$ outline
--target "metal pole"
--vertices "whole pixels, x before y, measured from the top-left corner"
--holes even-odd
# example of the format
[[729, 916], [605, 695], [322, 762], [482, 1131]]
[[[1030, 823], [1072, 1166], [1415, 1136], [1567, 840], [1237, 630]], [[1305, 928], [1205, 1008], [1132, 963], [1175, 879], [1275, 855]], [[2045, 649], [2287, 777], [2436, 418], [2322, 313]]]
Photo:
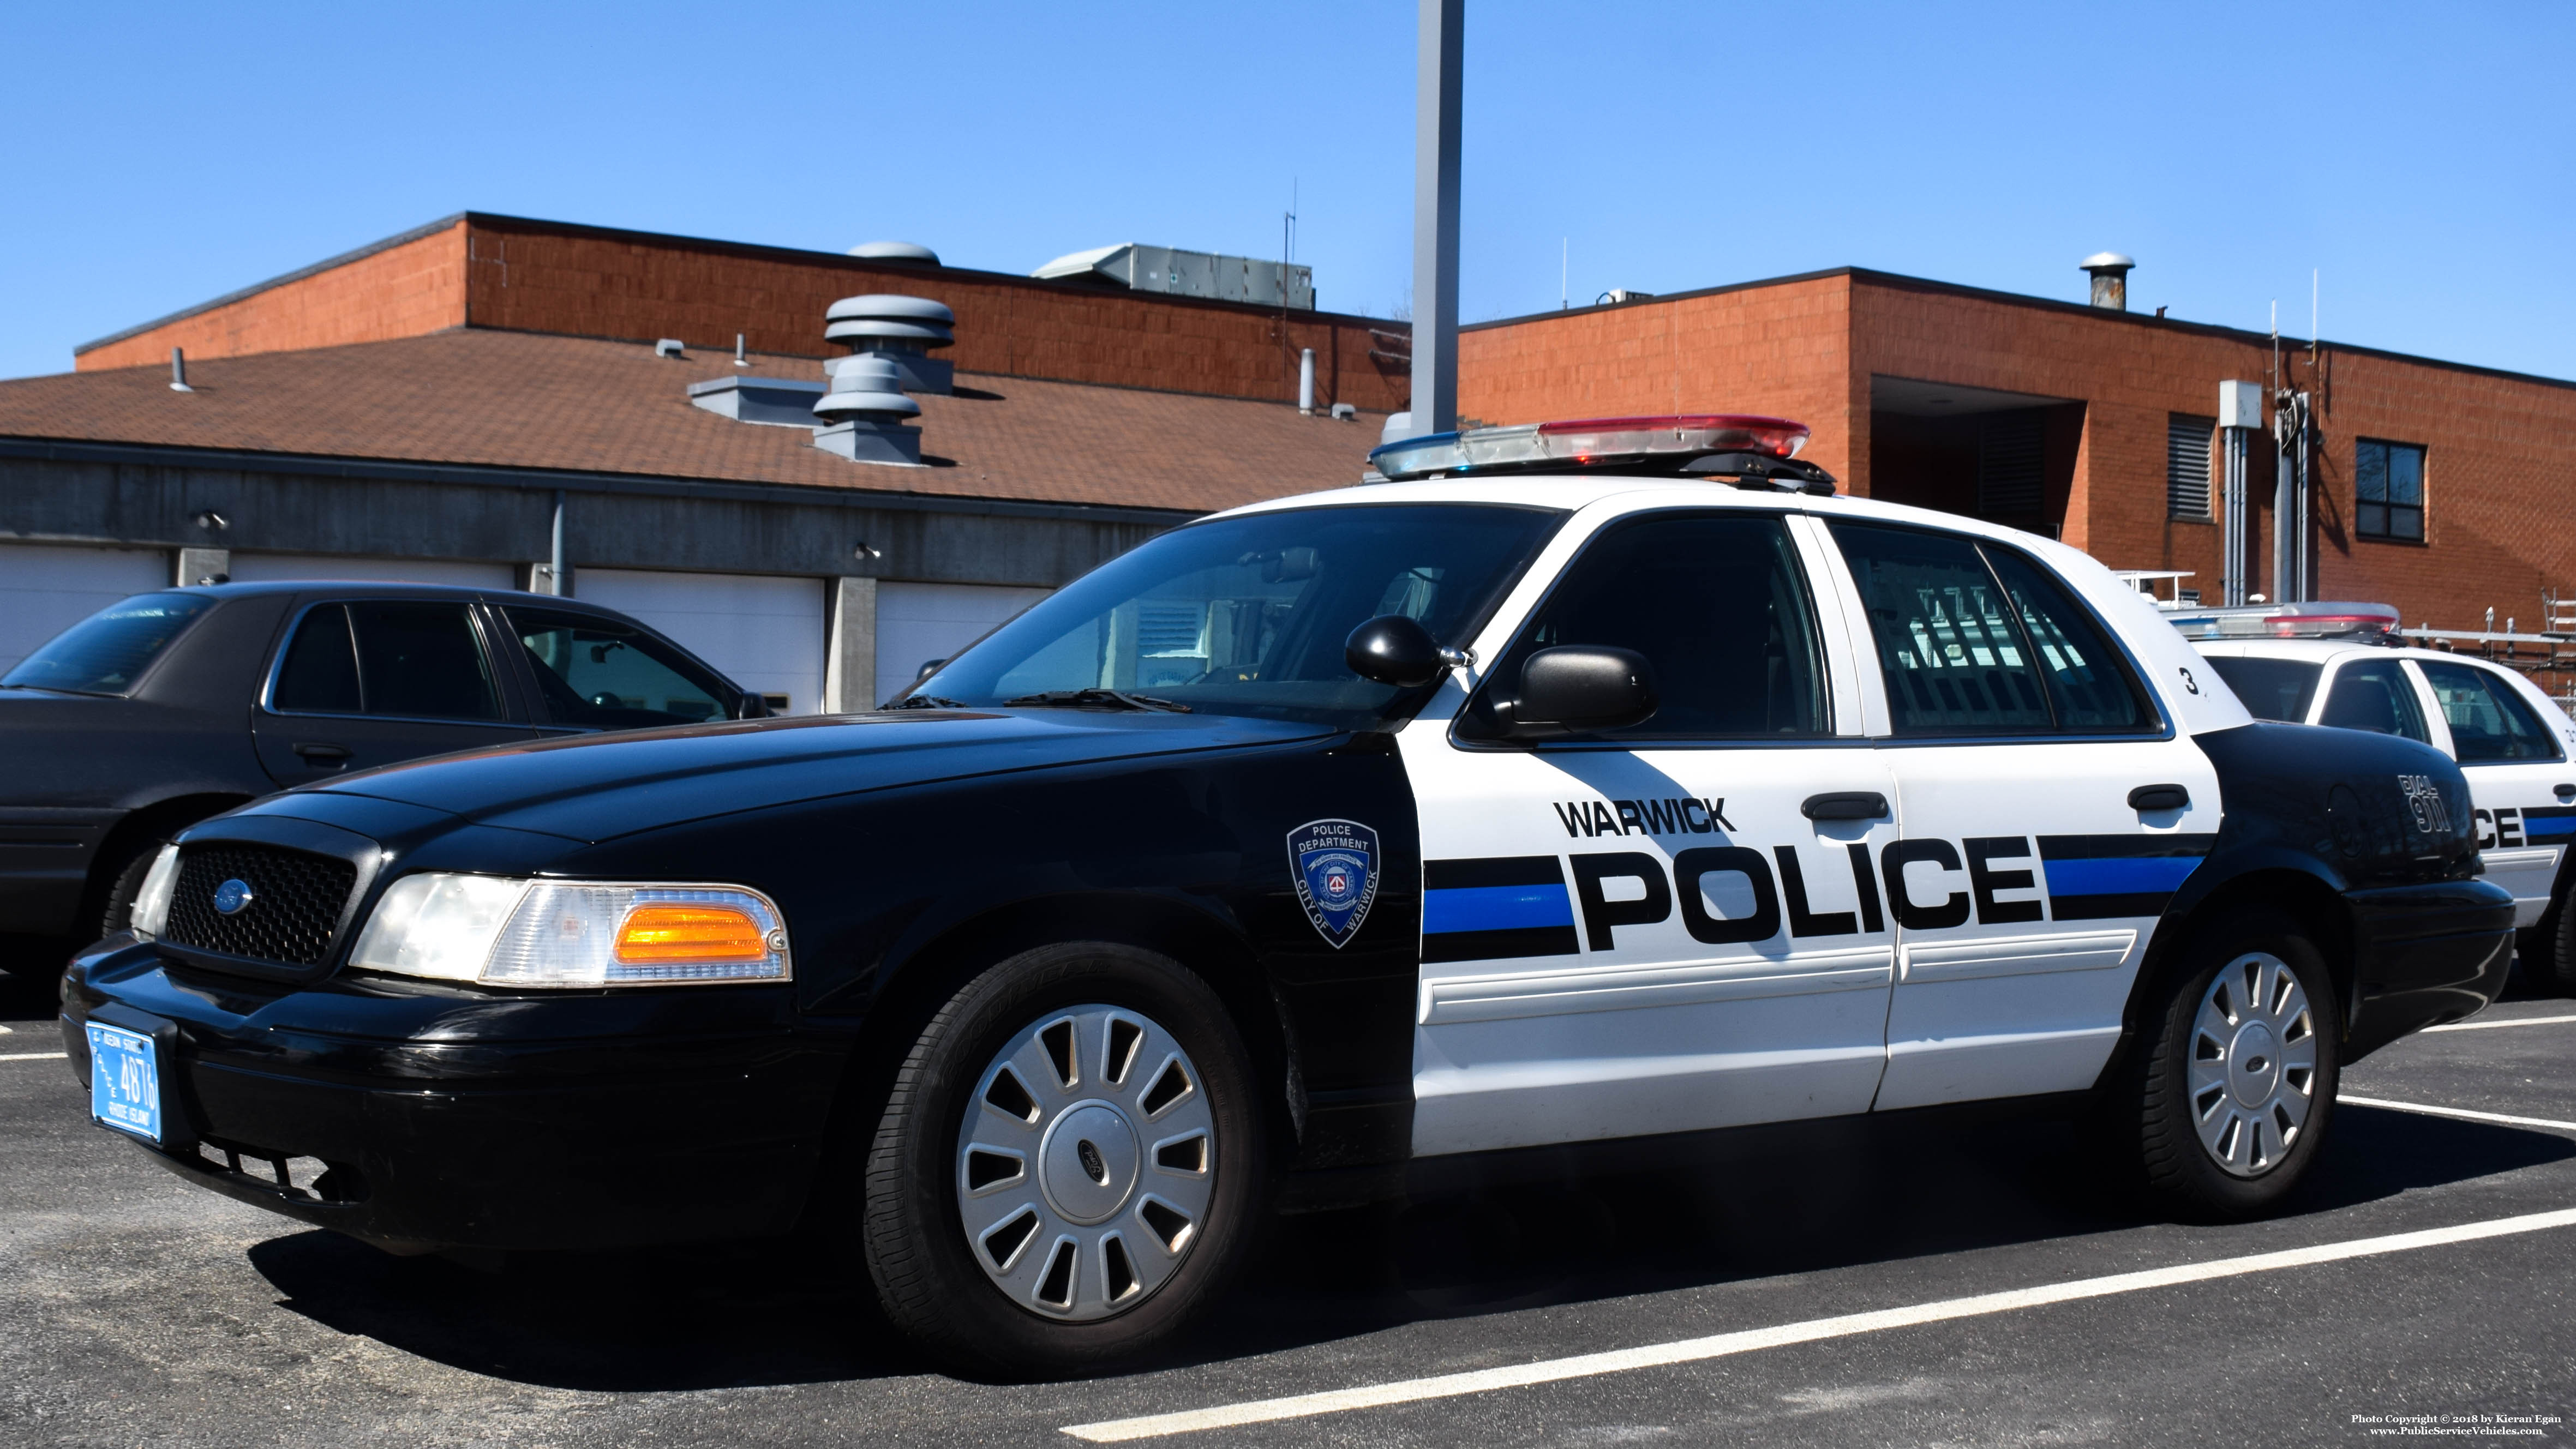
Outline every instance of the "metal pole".
[[1463, 0], [1419, 0], [1416, 189], [1411, 421], [1414, 434], [1454, 431], [1457, 425], [1457, 372], [1459, 169], [1463, 40]]
[[2222, 598], [2225, 605], [2237, 607], [2246, 603], [2249, 556], [2247, 529], [2247, 472], [2249, 428], [2229, 427], [2222, 429], [2224, 462], [2224, 511], [2222, 577]]
[[558, 489], [554, 495], [551, 530], [551, 545], [549, 569], [549, 593], [559, 597], [569, 595], [565, 583], [566, 554], [565, 547], [565, 493]]
[[2303, 601], [2315, 598], [2317, 593], [2312, 564], [2311, 408], [2310, 393], [2298, 394], [2298, 424], [2296, 472], [2296, 536], [2291, 540], [2298, 592], [2296, 598]]

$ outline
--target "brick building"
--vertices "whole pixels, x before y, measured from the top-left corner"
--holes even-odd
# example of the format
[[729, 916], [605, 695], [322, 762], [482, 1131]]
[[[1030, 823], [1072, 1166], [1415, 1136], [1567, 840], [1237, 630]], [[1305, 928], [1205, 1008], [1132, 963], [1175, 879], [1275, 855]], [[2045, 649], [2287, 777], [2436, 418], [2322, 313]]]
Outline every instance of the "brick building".
[[[465, 213], [84, 346], [71, 373], [0, 383], [0, 666], [99, 603], [179, 577], [395, 576], [541, 588], [560, 510], [570, 588], [653, 621], [794, 710], [862, 707], [1025, 603], [1158, 530], [1214, 508], [1352, 481], [1408, 390], [1408, 328], [1401, 322], [939, 266], [936, 262], [761, 247]], [[2314, 399], [2313, 596], [2380, 599], [2439, 629], [2538, 619], [2543, 592], [2576, 591], [2568, 486], [2576, 473], [2576, 384], [2335, 344], [2275, 352], [2268, 336], [2171, 319], [1846, 269], [1497, 321], [1465, 329], [1460, 348], [1461, 412], [1484, 422], [1705, 410], [1781, 413], [1816, 429], [1809, 454], [1860, 493], [1992, 518], [2060, 536], [2117, 568], [2182, 571], [2214, 602], [2221, 574], [2212, 437], [2222, 381], [2279, 382]], [[692, 384], [766, 385], [794, 424], [827, 384], [825, 310], [854, 293], [925, 297], [954, 313], [954, 390], [919, 396], [920, 467], [879, 467], [823, 452], [805, 427], [755, 425], [693, 401]], [[2253, 590], [2272, 591], [2272, 449], [2260, 435], [2251, 448]], [[1296, 408], [1301, 355], [1314, 354], [1314, 413]], [[169, 387], [172, 348], [185, 350], [190, 391]]]

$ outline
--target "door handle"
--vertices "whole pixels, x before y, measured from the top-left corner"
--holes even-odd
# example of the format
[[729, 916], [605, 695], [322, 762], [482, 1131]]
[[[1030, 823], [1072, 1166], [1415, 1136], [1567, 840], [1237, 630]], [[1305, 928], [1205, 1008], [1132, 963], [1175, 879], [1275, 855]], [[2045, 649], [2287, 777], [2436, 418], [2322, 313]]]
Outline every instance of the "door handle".
[[2178, 784], [2154, 784], [2137, 787], [2127, 795], [2127, 803], [2135, 810], [2142, 812], [2184, 809], [2190, 805], [2190, 799], [2187, 788]]
[[2576, 784], [2566, 783], [2561, 783], [2553, 786], [2553, 792], [2562, 802], [2576, 799]]
[[335, 744], [318, 742], [298, 742], [291, 746], [292, 752], [309, 762], [323, 762], [344, 761], [352, 755], [347, 747]]
[[1823, 793], [1807, 797], [1801, 805], [1802, 814], [1811, 820], [1873, 820], [1890, 815], [1888, 802], [1882, 793], [1873, 791]]

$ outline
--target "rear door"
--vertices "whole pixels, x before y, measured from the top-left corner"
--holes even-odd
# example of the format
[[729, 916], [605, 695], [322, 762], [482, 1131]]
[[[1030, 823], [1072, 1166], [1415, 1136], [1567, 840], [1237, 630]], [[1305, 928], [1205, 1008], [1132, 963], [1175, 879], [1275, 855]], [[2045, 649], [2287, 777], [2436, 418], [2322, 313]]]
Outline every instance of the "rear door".
[[[1889, 772], [1860, 730], [1842, 610], [1814, 584], [1821, 545], [1780, 511], [1748, 509], [1644, 514], [1608, 524], [1583, 549], [1494, 664], [1452, 730], [1427, 717], [1396, 736], [1419, 804], [1425, 864], [1423, 961], [1416, 1030], [1414, 1151], [1429, 1154], [1666, 1132], [1866, 1111], [1879, 1076], [1893, 952], [1873, 877], [1877, 849], [1894, 838]], [[1522, 662], [1536, 649], [1576, 643], [1636, 649], [1651, 662], [1663, 696], [1658, 714], [1634, 728], [1536, 745], [1503, 739], [1493, 697], [1514, 692]]]
[[2488, 878], [2515, 895], [2517, 927], [2533, 926], [2548, 907], [2569, 841], [2576, 833], [2576, 771], [2569, 770], [2563, 736], [2531, 701], [2519, 679], [2483, 664], [2415, 658], [2406, 662], [2421, 674], [2434, 705], [2434, 721], [2470, 784], [2481, 853]]
[[357, 598], [312, 601], [298, 614], [272, 665], [253, 719], [261, 766], [281, 785], [300, 784], [406, 759], [527, 739], [535, 733], [507, 686], [487, 636], [482, 610], [469, 598]]
[[2165, 902], [2214, 843], [2220, 799], [2213, 765], [2166, 719], [2104, 624], [2043, 566], [2017, 549], [1945, 532], [1838, 520], [1829, 525], [1866, 612], [1890, 712], [1884, 751], [1895, 775], [1904, 838], [1881, 853], [1880, 871], [1901, 950], [1888, 1027], [1888, 1065], [1875, 1105], [1882, 1109], [2083, 1089], [2092, 1085], [2117, 1039], [2132, 980]]

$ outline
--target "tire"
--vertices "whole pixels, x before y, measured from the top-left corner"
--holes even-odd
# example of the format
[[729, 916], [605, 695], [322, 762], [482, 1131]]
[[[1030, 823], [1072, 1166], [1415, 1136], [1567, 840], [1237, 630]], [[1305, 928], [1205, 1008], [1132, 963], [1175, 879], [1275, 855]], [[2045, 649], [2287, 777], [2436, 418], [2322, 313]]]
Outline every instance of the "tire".
[[2526, 988], [2536, 995], [2576, 995], [2576, 911], [2569, 910], [2570, 895], [2576, 895], [2576, 885], [2560, 896], [2540, 923], [2516, 942], [2526, 981]]
[[76, 927], [84, 935], [78, 944], [83, 946], [128, 928], [134, 899], [166, 840], [157, 832], [121, 846], [96, 877], [108, 887], [95, 915], [85, 917]]
[[980, 972], [933, 1013], [897, 1071], [868, 1146], [863, 1191], [866, 1266], [890, 1320], [952, 1369], [991, 1379], [1088, 1372], [1136, 1356], [1167, 1340], [1220, 1294], [1249, 1251], [1268, 1195], [1265, 1124], [1244, 1042], [1216, 993], [1177, 962], [1131, 946], [1071, 942], [1030, 950]]
[[2172, 1215], [2197, 1222], [2255, 1217], [2275, 1207], [2297, 1186], [2321, 1151], [2332, 1117], [2339, 1067], [2336, 993], [2320, 952], [2295, 920], [2274, 910], [2233, 912], [2197, 933], [2177, 972], [2165, 982], [2145, 1018], [2146, 1034], [2126, 1085], [2124, 1110], [2110, 1114], [2116, 1130], [2127, 1131], [2148, 1194]]

